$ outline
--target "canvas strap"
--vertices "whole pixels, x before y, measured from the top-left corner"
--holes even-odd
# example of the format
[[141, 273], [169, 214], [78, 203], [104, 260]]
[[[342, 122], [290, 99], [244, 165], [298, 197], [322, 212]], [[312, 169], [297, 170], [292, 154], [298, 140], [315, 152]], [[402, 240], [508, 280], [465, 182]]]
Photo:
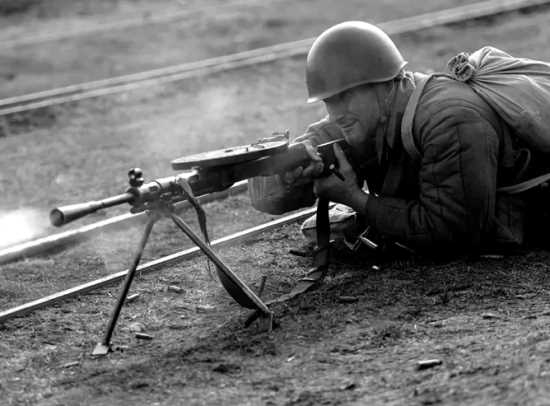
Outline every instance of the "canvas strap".
[[[188, 182], [184, 179], [179, 178], [178, 183], [186, 195], [187, 199], [196, 211], [198, 223], [206, 244], [210, 246], [210, 241], [208, 233], [207, 223], [206, 216], [205, 212], [200, 203], [198, 199], [194, 194], [192, 189]], [[208, 259], [206, 263], [208, 274], [211, 280], [214, 280], [214, 276], [210, 266], [210, 262]], [[217, 269], [218, 272], [222, 272], [218, 268]]]
[[314, 256], [313, 266], [303, 278], [299, 279], [292, 291], [266, 303], [269, 305], [284, 302], [292, 299], [308, 291], [318, 287], [328, 272], [329, 262], [330, 236], [329, 203], [328, 199], [319, 198], [317, 206], [316, 221], [317, 247]]
[[423, 75], [415, 73], [415, 84], [416, 86], [411, 95], [405, 109], [401, 125], [401, 138], [404, 149], [414, 162], [419, 162], [421, 158], [420, 154], [415, 144], [413, 134], [413, 127], [414, 119], [420, 98], [421, 97], [425, 86], [433, 75]]

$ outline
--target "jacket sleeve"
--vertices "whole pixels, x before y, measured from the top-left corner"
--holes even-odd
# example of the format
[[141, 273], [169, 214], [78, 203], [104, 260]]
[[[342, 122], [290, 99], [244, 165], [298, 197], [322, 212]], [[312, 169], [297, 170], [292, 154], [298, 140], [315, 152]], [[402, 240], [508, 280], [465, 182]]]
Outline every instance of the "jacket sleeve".
[[473, 108], [466, 104], [450, 114], [446, 111], [440, 111], [429, 120], [432, 124], [419, 129], [418, 146], [421, 156], [419, 172], [418, 198], [410, 200], [382, 196], [369, 198], [365, 208], [367, 218], [370, 224], [380, 233], [417, 249], [451, 248], [455, 251], [480, 246], [483, 234], [491, 228], [495, 203], [499, 139], [495, 129]]
[[[313, 192], [313, 183], [290, 185], [284, 184], [280, 175], [265, 177], [257, 177], [250, 179], [248, 189], [253, 207], [260, 211], [272, 214], [280, 214], [300, 208], [310, 206], [315, 203], [316, 198]], [[330, 122], [327, 116], [309, 126], [304, 134], [294, 140], [294, 143], [310, 140], [314, 146], [341, 137], [341, 133], [338, 127]]]

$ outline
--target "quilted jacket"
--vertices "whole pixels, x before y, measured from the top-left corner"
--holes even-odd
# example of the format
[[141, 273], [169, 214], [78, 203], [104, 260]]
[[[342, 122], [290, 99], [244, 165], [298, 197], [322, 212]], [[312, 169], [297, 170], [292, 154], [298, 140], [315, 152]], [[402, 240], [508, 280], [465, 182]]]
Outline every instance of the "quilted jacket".
[[[408, 72], [399, 83], [384, 126], [376, 136], [377, 155], [374, 166], [365, 156], [362, 165], [353, 165], [357, 173], [365, 178], [369, 186], [369, 198], [362, 214], [369, 225], [382, 236], [420, 250], [449, 249], [455, 251], [471, 251], [501, 243], [521, 243], [524, 237], [523, 204], [521, 197], [497, 196], [497, 186], [513, 183], [517, 175], [514, 171], [516, 152], [513, 147], [509, 130], [492, 109], [465, 84], [445, 77], [435, 77], [428, 82], [419, 101], [413, 125], [413, 138], [421, 158], [417, 162], [408, 156], [402, 145], [400, 134], [403, 112], [414, 87], [414, 76]], [[281, 213], [313, 204], [315, 199], [310, 185], [286, 189], [276, 175], [270, 178], [258, 178], [251, 180], [250, 192], [253, 205], [260, 210], [272, 213]], [[324, 118], [306, 136], [316, 143], [340, 136], [337, 128]]]

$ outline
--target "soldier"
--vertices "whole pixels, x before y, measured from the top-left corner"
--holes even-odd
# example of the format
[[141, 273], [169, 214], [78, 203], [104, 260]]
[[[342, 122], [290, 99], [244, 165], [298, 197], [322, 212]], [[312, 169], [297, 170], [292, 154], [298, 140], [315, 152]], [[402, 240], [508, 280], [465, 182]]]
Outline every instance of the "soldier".
[[[392, 40], [380, 28], [364, 22], [345, 22], [329, 28], [316, 39], [307, 56], [306, 75], [309, 102], [323, 101], [328, 116], [309, 126], [303, 135], [293, 141], [305, 143], [312, 155], [312, 163], [291, 173], [251, 180], [250, 192], [253, 204], [258, 210], [277, 214], [313, 204], [317, 195], [351, 208], [356, 220], [387, 241], [394, 241], [423, 252], [478, 252], [482, 249], [523, 244], [525, 237], [525, 200], [523, 196], [497, 194], [497, 187], [515, 183], [527, 176], [529, 154], [515, 148], [508, 128], [489, 105], [466, 84], [442, 75], [433, 77], [426, 83], [417, 105], [412, 126], [412, 147], [402, 133], [403, 117], [414, 89], [427, 76], [405, 70], [406, 62]], [[355, 164], [351, 165], [341, 148], [334, 147], [344, 181], [336, 176], [317, 178], [323, 166], [312, 146], [343, 136], [352, 150]], [[413, 147], [416, 157], [408, 152]], [[368, 190], [361, 186], [367, 181]]]

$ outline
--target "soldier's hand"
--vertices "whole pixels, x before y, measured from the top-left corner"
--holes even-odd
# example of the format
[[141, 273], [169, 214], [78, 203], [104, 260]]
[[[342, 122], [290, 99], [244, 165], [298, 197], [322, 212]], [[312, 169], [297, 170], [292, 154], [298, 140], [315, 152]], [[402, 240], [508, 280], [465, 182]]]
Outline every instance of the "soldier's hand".
[[337, 203], [341, 203], [353, 208], [357, 211], [362, 211], [364, 201], [367, 195], [363, 193], [358, 183], [358, 179], [352, 167], [348, 161], [342, 149], [337, 143], [333, 145], [335, 156], [338, 162], [338, 172], [343, 176], [344, 180], [333, 174], [327, 177], [318, 178], [314, 180], [314, 192], [317, 196], [325, 198]]
[[311, 141], [306, 139], [306, 140], [299, 142], [305, 147], [306, 151], [311, 159], [310, 163], [304, 167], [300, 166], [291, 171], [284, 173], [281, 178], [283, 182], [287, 187], [298, 186], [312, 182], [313, 178], [317, 177], [323, 172], [324, 166], [321, 158]]
[[281, 177], [282, 181], [287, 187], [300, 186], [312, 182], [312, 180], [320, 175], [324, 171], [322, 160], [316, 150], [315, 146], [335, 139], [342, 138], [341, 128], [329, 121], [328, 116], [320, 120], [309, 125], [304, 133], [295, 139], [294, 143], [301, 143], [305, 145], [308, 153], [311, 158], [311, 162], [308, 166], [295, 168], [293, 171], [285, 173]]

